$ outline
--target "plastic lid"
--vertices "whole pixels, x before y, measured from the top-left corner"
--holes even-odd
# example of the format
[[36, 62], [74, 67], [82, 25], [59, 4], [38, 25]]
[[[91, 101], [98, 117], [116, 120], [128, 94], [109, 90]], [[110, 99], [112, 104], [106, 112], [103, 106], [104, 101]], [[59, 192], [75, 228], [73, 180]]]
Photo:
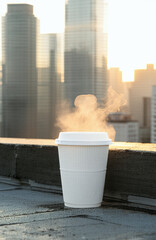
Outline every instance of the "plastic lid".
[[105, 132], [60, 132], [59, 137], [59, 138], [55, 140], [55, 143], [59, 145], [108, 145], [112, 144], [112, 140], [108, 138], [108, 134]]

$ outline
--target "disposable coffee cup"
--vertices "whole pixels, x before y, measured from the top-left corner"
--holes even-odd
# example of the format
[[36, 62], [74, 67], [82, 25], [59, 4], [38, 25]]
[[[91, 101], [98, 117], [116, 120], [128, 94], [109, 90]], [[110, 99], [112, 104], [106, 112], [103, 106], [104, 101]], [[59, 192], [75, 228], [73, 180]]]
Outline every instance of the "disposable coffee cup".
[[92, 208], [101, 206], [103, 195], [105, 180], [107, 164], [109, 145], [113, 142], [108, 137], [107, 132], [61, 132], [58, 139], [54, 140], [57, 145], [58, 143], [59, 158], [61, 178], [63, 194], [64, 203], [66, 207], [79, 208]]

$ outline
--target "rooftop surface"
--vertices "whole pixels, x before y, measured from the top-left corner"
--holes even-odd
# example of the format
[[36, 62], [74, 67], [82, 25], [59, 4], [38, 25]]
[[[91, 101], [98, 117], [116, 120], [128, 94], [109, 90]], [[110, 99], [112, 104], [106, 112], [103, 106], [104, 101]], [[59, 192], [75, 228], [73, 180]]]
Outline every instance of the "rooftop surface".
[[122, 209], [120, 206], [116, 207], [107, 202], [103, 202], [102, 207], [90, 209], [76, 209], [64, 208], [63, 199], [62, 194], [55, 194], [51, 192], [45, 192], [31, 189], [30, 186], [23, 186], [18, 183], [18, 181], [10, 184], [0, 180], [0, 183], [0, 240], [25, 239], [45, 239], [43, 240], [52, 239], [60, 240], [63, 239], [77, 239], [75, 240], [86, 239], [94, 240], [98, 239], [111, 240], [156, 240], [156, 215], [149, 212], [144, 212], [132, 209]]
[[117, 142], [110, 146], [108, 159], [106, 179], [102, 205], [100, 208], [88, 209], [75, 209], [65, 208], [63, 202], [59, 165], [58, 149], [53, 140], [33, 139], [14, 139], [0, 138], [0, 240], [23, 239], [45, 239], [59, 240], [66, 239], [70, 240], [87, 239], [95, 240], [99, 239], [110, 240], [156, 240], [156, 148], [156, 144], [147, 144], [125, 143]]

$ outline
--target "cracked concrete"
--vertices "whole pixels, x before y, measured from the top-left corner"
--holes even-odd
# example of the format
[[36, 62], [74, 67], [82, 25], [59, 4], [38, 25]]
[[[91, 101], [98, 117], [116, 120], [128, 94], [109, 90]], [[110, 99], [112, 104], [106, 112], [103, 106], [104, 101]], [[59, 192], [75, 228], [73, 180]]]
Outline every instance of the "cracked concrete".
[[70, 240], [87, 239], [94, 240], [98, 239], [111, 240], [156, 240], [156, 215], [132, 210], [116, 208], [116, 206], [104, 202], [102, 207], [91, 209], [76, 209], [64, 208], [63, 199], [61, 194], [57, 194], [31, 190], [29, 187], [24, 187], [17, 184], [15, 186], [5, 183], [0, 183], [0, 240], [22, 239], [20, 240], [29, 239], [33, 240], [34, 239], [43, 240], [52, 239], [57, 240], [66, 239]]

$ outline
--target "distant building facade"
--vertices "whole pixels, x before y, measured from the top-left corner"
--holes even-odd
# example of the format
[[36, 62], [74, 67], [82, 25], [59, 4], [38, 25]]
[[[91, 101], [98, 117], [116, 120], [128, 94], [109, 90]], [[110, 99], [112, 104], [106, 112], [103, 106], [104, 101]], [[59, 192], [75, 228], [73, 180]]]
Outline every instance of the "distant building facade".
[[137, 121], [132, 121], [130, 115], [129, 115], [125, 113], [116, 112], [118, 113], [113, 113], [109, 114], [108, 119], [108, 124], [112, 125], [114, 128], [116, 133], [115, 136], [115, 141], [132, 142], [139, 142], [139, 125]]
[[55, 125], [57, 116], [57, 107], [62, 97], [61, 92], [63, 77], [63, 64], [61, 56], [62, 51], [60, 50], [61, 46], [61, 38], [60, 34], [40, 34], [39, 40], [38, 59], [38, 101], [37, 128], [37, 134], [38, 138], [55, 138], [58, 134], [58, 130]]
[[122, 70], [121, 72], [120, 68], [114, 67], [116, 68], [110, 68], [108, 71], [108, 73], [109, 85], [112, 86], [113, 89], [118, 93], [123, 93], [123, 95], [125, 91], [124, 86], [122, 79]]
[[37, 129], [36, 130], [37, 122], [37, 79], [36, 60], [36, 56], [37, 28], [37, 20], [33, 14], [33, 6], [26, 4], [8, 4], [7, 9], [7, 13], [5, 17], [3, 17], [2, 34], [2, 58], [3, 74], [2, 78], [3, 82], [2, 91], [3, 91], [2, 102], [2, 137], [16, 137], [35, 138]]
[[39, 41], [39, 56], [38, 77], [38, 115], [37, 113], [38, 119], [37, 123], [38, 138], [52, 138], [53, 132], [53, 127], [55, 116], [56, 94], [56, 83], [57, 79], [56, 66], [56, 51], [57, 43], [56, 34], [40, 34]]
[[151, 109], [151, 143], [156, 143], [156, 84], [155, 86], [153, 86], [152, 90], [152, 94]]
[[120, 68], [114, 67], [115, 68], [110, 68], [108, 71], [109, 87], [110, 85], [113, 89], [115, 91], [119, 94], [123, 94], [125, 98], [125, 99], [127, 102], [126, 106], [128, 107], [129, 103], [128, 92], [129, 87], [129, 83], [127, 82], [123, 82], [122, 79], [122, 70], [121, 72]]
[[68, 0], [66, 4], [65, 34], [65, 41], [64, 64], [64, 70], [65, 92], [65, 98], [73, 103], [75, 99], [78, 95], [85, 94], [94, 94], [98, 100], [105, 97], [106, 95], [108, 85], [107, 66], [107, 5], [105, 0], [78, 0]]
[[151, 117], [151, 106], [152, 86], [156, 84], [156, 71], [153, 64], [147, 64], [147, 69], [135, 70], [135, 76], [134, 81], [131, 85], [130, 92], [129, 92], [130, 112], [133, 118], [137, 120], [139, 122], [140, 128], [140, 141], [143, 142], [150, 142], [150, 137]]

